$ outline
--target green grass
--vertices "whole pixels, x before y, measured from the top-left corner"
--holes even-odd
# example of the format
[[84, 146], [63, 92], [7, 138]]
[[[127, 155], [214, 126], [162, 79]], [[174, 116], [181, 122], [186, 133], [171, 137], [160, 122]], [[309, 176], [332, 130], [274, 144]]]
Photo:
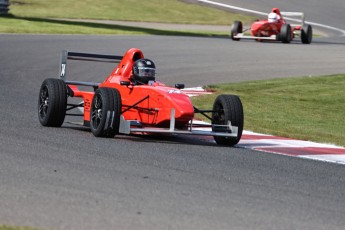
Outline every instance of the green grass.
[[86, 22], [80, 22], [56, 19], [46, 19], [27, 17], [28, 18], [13, 17], [4, 17], [0, 18], [0, 33], [19, 33], [42, 34], [100, 34], [104, 35], [108, 34], [131, 35], [166, 35], [189, 36], [225, 36], [225, 34], [221, 32], [193, 31], [172, 31], [155, 29], [136, 27], [131, 26], [113, 25], [100, 23]]
[[[229, 25], [235, 20], [240, 20], [244, 22], [254, 21], [254, 18], [194, 4], [189, 4], [176, 0], [144, 0], [140, 1], [130, 0], [104, 0], [95, 4], [95, 0], [61, 0], [57, 1], [49, 0], [18, 0], [11, 1], [10, 10], [11, 17], [0, 17], [0, 33], [23, 33], [70, 34], [146, 34], [189, 35], [191, 32], [182, 32], [144, 29], [142, 28], [110, 25], [99, 23], [85, 23], [56, 20], [52, 18], [59, 19], [92, 19], [147, 22], [180, 23], [183, 24], [196, 24]], [[195, 32], [191, 35], [206, 34], [211, 35], [214, 33]]]
[[216, 94], [209, 96], [203, 96], [199, 98], [193, 98], [193, 101], [197, 107], [204, 108], [210, 108], [215, 98], [218, 94], [235, 94], [240, 96], [243, 104], [245, 116], [245, 129], [257, 132], [319, 142], [335, 144], [341, 146], [345, 146], [345, 92], [344, 88], [345, 82], [345, 75], [333, 75], [331, 76], [290, 78], [288, 79], [276, 79], [265, 81], [255, 81], [233, 84], [213, 85], [208, 87], [216, 90]]
[[[104, 0], [100, 1], [88, 0], [61, 0], [57, 1], [53, 0], [18, 0], [12, 2], [10, 13], [23, 17], [56, 18], [73, 18], [96, 19], [106, 19], [126, 21], [164, 22], [179, 23], [220, 24], [226, 25], [230, 23], [229, 18], [232, 15], [225, 11], [213, 9], [206, 7], [193, 4], [189, 4], [176, 0], [143, 0], [139, 1], [135, 0]], [[243, 19], [247, 19], [247, 17], [237, 14], [235, 18]], [[15, 4], [19, 2], [23, 4]]]

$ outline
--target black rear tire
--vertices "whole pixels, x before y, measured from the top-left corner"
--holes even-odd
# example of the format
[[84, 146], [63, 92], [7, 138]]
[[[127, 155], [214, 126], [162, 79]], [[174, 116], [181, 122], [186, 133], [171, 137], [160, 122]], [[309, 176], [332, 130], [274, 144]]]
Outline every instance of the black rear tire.
[[235, 38], [233, 37], [240, 33], [242, 33], [243, 29], [243, 26], [241, 21], [234, 21], [234, 22], [231, 27], [230, 33], [231, 39], [235, 41], [239, 41], [241, 39], [239, 38]]
[[291, 26], [288, 24], [283, 24], [280, 31], [280, 36], [279, 36], [282, 42], [285, 43], [290, 43], [292, 39]]
[[301, 32], [301, 40], [303, 44], [310, 44], [312, 41], [312, 29], [311, 25], [306, 24], [304, 25], [303, 26]]
[[47, 79], [43, 81], [41, 86], [38, 101], [38, 117], [40, 122], [43, 126], [54, 127], [61, 127], [64, 121], [66, 112], [67, 100], [67, 89], [66, 85], [64, 81], [60, 79]]
[[90, 127], [93, 134], [97, 137], [107, 137], [111, 138], [118, 134], [119, 130], [120, 118], [122, 105], [121, 102], [121, 95], [117, 89], [109, 88], [100, 88], [96, 90], [96, 91], [92, 101], [91, 110]]
[[[232, 126], [238, 126], [238, 133], [236, 137], [228, 137], [214, 136], [214, 140], [215, 140], [217, 144], [221, 145], [232, 146], [236, 145], [240, 140], [242, 135], [243, 129], [244, 120], [243, 109], [241, 101], [239, 97], [235, 95], [219, 95], [216, 99], [213, 106], [212, 120], [212, 124], [219, 125], [227, 125], [230, 120]], [[221, 130], [214, 127], [213, 130], [214, 131], [220, 132]], [[229, 132], [229, 130], [222, 130], [225, 132]]]

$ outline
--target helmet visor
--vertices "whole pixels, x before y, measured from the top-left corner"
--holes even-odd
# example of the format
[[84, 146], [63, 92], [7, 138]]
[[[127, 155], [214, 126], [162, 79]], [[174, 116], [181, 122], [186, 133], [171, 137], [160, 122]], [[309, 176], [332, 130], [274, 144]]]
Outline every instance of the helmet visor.
[[138, 67], [138, 76], [143, 77], [154, 77], [155, 75], [155, 68], [143, 67]]

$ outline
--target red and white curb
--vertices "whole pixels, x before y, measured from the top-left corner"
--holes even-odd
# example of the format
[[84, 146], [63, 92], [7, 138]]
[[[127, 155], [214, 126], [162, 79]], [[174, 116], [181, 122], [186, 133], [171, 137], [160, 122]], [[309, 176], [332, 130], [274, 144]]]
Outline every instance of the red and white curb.
[[345, 164], [345, 148], [337, 146], [330, 144], [322, 144], [309, 141], [304, 141], [287, 138], [261, 134], [248, 131], [244, 131], [241, 139], [237, 146], [242, 148], [246, 148], [255, 150], [283, 155], [293, 156], [297, 157], [317, 160], [341, 164]]
[[[251, 149], [259, 151], [277, 154], [297, 157], [316, 160], [335, 163], [341, 164], [345, 164], [345, 148], [341, 147], [331, 144], [322, 144], [309, 141], [296, 140], [289, 138], [279, 137], [271, 135], [261, 134], [249, 131], [243, 131], [242, 137], [240, 141], [236, 146], [237, 147]], [[190, 88], [184, 90], [184, 92], [191, 96], [195, 96], [207, 94], [212, 94], [212, 92], [206, 91], [200, 87]], [[201, 121], [193, 121], [193, 123], [198, 123]]]

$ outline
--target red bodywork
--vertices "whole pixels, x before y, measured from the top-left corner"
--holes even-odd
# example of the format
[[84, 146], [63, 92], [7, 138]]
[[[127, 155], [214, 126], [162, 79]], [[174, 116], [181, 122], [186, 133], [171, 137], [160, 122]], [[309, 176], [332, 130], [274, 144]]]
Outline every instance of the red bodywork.
[[[132, 84], [131, 75], [132, 77], [132, 67], [134, 62], [139, 59], [144, 58], [142, 51], [136, 48], [132, 48], [127, 51], [118, 65], [105, 80], [105, 81], [98, 85], [99, 88], [103, 87], [114, 88], [120, 92], [122, 104], [122, 114], [125, 120], [135, 120], [139, 122], [144, 126], [168, 127], [170, 121], [172, 108], [175, 108], [175, 123], [176, 127], [184, 126], [194, 118], [194, 109], [191, 101], [188, 95], [182, 93], [179, 89], [166, 86], [162, 83], [156, 81], [148, 85], [138, 85]], [[69, 87], [73, 91], [74, 97], [82, 97], [84, 101], [84, 123], [90, 122], [90, 110], [94, 92], [79, 91], [76, 85], [70, 84]], [[131, 83], [129, 84], [123, 84], [123, 82]]]
[[[273, 8], [271, 12], [275, 13], [279, 16], [279, 20], [276, 22], [269, 22], [267, 19], [263, 20], [259, 20], [255, 22], [251, 25], [250, 32], [251, 30], [251, 35], [257, 37], [269, 37], [273, 35], [279, 35], [281, 28], [283, 24], [286, 24], [286, 22], [281, 14], [280, 10], [277, 8]], [[290, 36], [293, 36], [293, 32], [296, 30], [301, 30], [301, 26], [296, 26], [291, 28], [292, 30], [292, 35]]]
[[[183, 92], [184, 84], [175, 84], [175, 87], [169, 87], [155, 80], [154, 76], [133, 76], [132, 70], [137, 61], [144, 58], [142, 51], [136, 48], [131, 48], [123, 56], [72, 52], [63, 49], [61, 56], [59, 79], [48, 78], [44, 80], [41, 86], [38, 101], [38, 117], [41, 124], [48, 127], [60, 127], [63, 123], [66, 116], [83, 117], [84, 124], [70, 120], [71, 124], [89, 126], [94, 136], [111, 138], [118, 134], [151, 134], [156, 133], [213, 136], [216, 143], [221, 145], [234, 146], [239, 142], [243, 131], [243, 108], [239, 97], [235, 95], [218, 95], [213, 104], [213, 108], [204, 110], [194, 107], [188, 95]], [[67, 60], [71, 60], [118, 63], [108, 77], [101, 83], [67, 80], [66, 76]], [[212, 122], [210, 123], [192, 120], [197, 112]], [[80, 87], [93, 87], [93, 91], [83, 91]], [[142, 68], [138, 63], [135, 68]]]

